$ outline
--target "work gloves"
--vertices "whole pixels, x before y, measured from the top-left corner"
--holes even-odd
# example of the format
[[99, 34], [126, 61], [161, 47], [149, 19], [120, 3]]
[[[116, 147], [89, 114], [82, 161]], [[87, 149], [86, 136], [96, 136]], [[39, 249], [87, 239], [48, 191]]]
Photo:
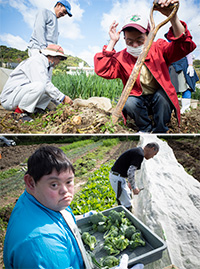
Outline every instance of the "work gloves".
[[[128, 269], [128, 260], [129, 258], [127, 254], [123, 254], [121, 259], [120, 262], [120, 264], [114, 269]], [[143, 269], [144, 267], [144, 265], [142, 264], [137, 264], [132, 267], [130, 268], [133, 269]]]
[[188, 73], [190, 77], [194, 76], [194, 69], [192, 65], [189, 65], [187, 69], [187, 75]]

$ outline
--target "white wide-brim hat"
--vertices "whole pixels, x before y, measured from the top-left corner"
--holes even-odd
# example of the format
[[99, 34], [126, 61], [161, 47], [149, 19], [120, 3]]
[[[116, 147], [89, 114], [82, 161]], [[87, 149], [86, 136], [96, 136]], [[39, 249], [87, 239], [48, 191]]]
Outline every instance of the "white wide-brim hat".
[[42, 54], [44, 54], [46, 56], [52, 56], [57, 57], [55, 56], [60, 56], [66, 59], [67, 57], [68, 56], [64, 54], [64, 51], [62, 47], [56, 44], [49, 44], [47, 48], [43, 49], [41, 49]]

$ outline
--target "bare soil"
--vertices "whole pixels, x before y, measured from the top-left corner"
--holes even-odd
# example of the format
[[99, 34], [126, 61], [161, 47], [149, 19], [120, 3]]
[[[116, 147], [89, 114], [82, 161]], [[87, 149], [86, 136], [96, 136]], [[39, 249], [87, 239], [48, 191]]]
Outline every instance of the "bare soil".
[[[166, 138], [169, 145], [173, 150], [176, 157], [179, 163], [182, 164], [185, 169], [195, 178], [200, 182], [200, 136], [183, 136], [180, 138]], [[5, 170], [19, 165], [25, 161], [40, 145], [21, 145], [23, 146], [18, 145], [13, 147], [5, 147], [1, 148], [2, 159], [0, 159], [0, 166], [1, 170]], [[103, 163], [111, 159], [116, 159], [121, 153], [130, 148], [136, 146], [136, 141], [119, 142], [121, 143], [117, 146], [113, 147], [112, 151], [108, 152], [110, 153], [104, 157]], [[60, 144], [55, 146], [61, 146]], [[73, 162], [76, 160], [70, 160]]]
[[[5, 110], [0, 106], [0, 133], [15, 134], [13, 133], [26, 134], [62, 134], [113, 134], [111, 133], [120, 134], [132, 134], [138, 132], [138, 130], [133, 120], [128, 119], [126, 127], [123, 123], [122, 117], [120, 117], [117, 123], [113, 126], [111, 119], [111, 112], [106, 112], [100, 109], [93, 105], [89, 105], [88, 107], [80, 107], [79, 109], [75, 109], [72, 104], [72, 106], [67, 106], [63, 109], [62, 113], [56, 113], [55, 111], [51, 111], [42, 116], [33, 116], [34, 122], [29, 124], [15, 121], [12, 117], [12, 113]], [[180, 127], [178, 126], [176, 117], [173, 113], [171, 120], [169, 124], [169, 129], [168, 133], [173, 134], [189, 134], [200, 133], [200, 105], [197, 108], [190, 111], [181, 116], [181, 120]]]

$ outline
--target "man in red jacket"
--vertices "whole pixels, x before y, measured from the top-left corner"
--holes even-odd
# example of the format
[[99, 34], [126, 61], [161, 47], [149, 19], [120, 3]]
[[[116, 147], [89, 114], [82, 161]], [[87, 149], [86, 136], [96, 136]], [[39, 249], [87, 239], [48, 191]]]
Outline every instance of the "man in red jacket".
[[[180, 121], [180, 109], [177, 96], [175, 89], [170, 80], [169, 69], [170, 64], [182, 58], [195, 49], [195, 45], [185, 23], [179, 20], [177, 14], [170, 20], [171, 27], [168, 33], [168, 37], [172, 42], [168, 42], [162, 39], [158, 39], [151, 47], [137, 79], [123, 109], [123, 115], [126, 120], [128, 114], [135, 122], [140, 132], [166, 133], [168, 130], [167, 124], [170, 120], [172, 110], [174, 109], [179, 123]], [[108, 45], [103, 47], [103, 52], [95, 54], [94, 61], [95, 71], [99, 76], [110, 79], [120, 78], [125, 86], [127, 81], [142, 50], [150, 30], [150, 26], [147, 18], [140, 14], [135, 13], [127, 18], [122, 30], [118, 32], [116, 29], [119, 24], [114, 21], [109, 29], [110, 40]], [[160, 6], [156, 9], [166, 16], [169, 16], [171, 10], [166, 8], [170, 3], [179, 3], [179, 0], [159, 0]], [[127, 48], [117, 53], [114, 49], [115, 45], [120, 40], [120, 32], [123, 30], [126, 47]], [[153, 117], [153, 122], [149, 116], [150, 112]]]

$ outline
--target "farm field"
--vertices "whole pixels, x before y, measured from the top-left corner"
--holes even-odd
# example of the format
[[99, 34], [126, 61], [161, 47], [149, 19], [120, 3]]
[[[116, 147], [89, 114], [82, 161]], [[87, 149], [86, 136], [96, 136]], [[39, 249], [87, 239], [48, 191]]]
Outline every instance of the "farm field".
[[[30, 123], [15, 122], [12, 117], [10, 112], [6, 111], [0, 105], [0, 133], [15, 134], [103, 134], [136, 134], [138, 130], [133, 120], [128, 118], [126, 126], [124, 125], [122, 116], [120, 117], [117, 123], [113, 126], [111, 119], [111, 112], [106, 112], [97, 108], [96, 106], [85, 107], [81, 107], [76, 111], [73, 106], [59, 107], [56, 112], [52, 111], [48, 112], [44, 115], [40, 116], [34, 116], [34, 121]], [[200, 104], [197, 108], [190, 111], [181, 116], [180, 128], [177, 123], [177, 120], [173, 114], [170, 122], [168, 126], [169, 128], [168, 134], [200, 134]], [[77, 120], [82, 122], [77, 125]]]
[[[65, 94], [69, 96], [74, 100], [80, 98], [86, 100], [91, 97], [106, 97], [110, 99], [113, 108], [107, 112], [98, 108], [94, 104], [86, 107], [66, 106], [59, 106], [56, 111], [50, 111], [43, 115], [30, 115], [34, 118], [34, 122], [28, 123], [15, 122], [12, 117], [11, 112], [4, 110], [0, 105], [0, 132], [11, 134], [17, 133], [44, 134], [100, 134], [130, 134], [137, 133], [138, 130], [133, 120], [128, 118], [126, 127], [124, 124], [122, 116], [114, 126], [111, 120], [112, 110], [116, 105], [122, 92], [123, 86], [121, 80], [108, 80], [101, 78], [96, 75], [91, 75], [87, 77], [85, 73], [77, 75], [68, 75], [61, 73], [53, 76], [53, 84], [57, 87]], [[173, 113], [169, 126], [169, 134], [187, 134], [200, 133], [200, 105], [181, 116], [180, 128], [178, 125], [175, 115]], [[200, 89], [196, 88], [196, 92], [192, 96], [193, 99], [200, 99]]]
[[[109, 185], [108, 174], [114, 160], [122, 153], [129, 148], [137, 146], [139, 137], [119, 137], [115, 136], [111, 138], [101, 137], [93, 139], [87, 139], [69, 144], [64, 144], [60, 143], [55, 146], [61, 147], [74, 164], [76, 172], [75, 183], [75, 191], [76, 195], [72, 204], [72, 208], [75, 214], [81, 214], [93, 209], [94, 210], [103, 210], [116, 205], [114, 194]], [[17, 199], [24, 189], [23, 178], [24, 171], [26, 170], [26, 159], [40, 146], [37, 144], [33, 144], [31, 145], [20, 145], [13, 147], [7, 147], [1, 148], [2, 159], [0, 161], [1, 172], [0, 189], [0, 202], [1, 206], [0, 211], [0, 242], [1, 260], [2, 258], [3, 240], [11, 211]], [[168, 136], [163, 138], [167, 141], [170, 147], [172, 148], [177, 159], [183, 166], [188, 173], [198, 180], [199, 180], [200, 169], [199, 160], [200, 138], [191, 136], [173, 137]], [[93, 188], [100, 191], [92, 199], [90, 193], [94, 193]], [[101, 199], [97, 201], [97, 196], [99, 197], [101, 192]], [[85, 198], [81, 196], [84, 192]], [[106, 186], [105, 189], [100, 188]], [[89, 195], [90, 197], [92, 200], [88, 199]], [[109, 199], [105, 199], [108, 195]], [[87, 204], [83, 202], [87, 200]]]

